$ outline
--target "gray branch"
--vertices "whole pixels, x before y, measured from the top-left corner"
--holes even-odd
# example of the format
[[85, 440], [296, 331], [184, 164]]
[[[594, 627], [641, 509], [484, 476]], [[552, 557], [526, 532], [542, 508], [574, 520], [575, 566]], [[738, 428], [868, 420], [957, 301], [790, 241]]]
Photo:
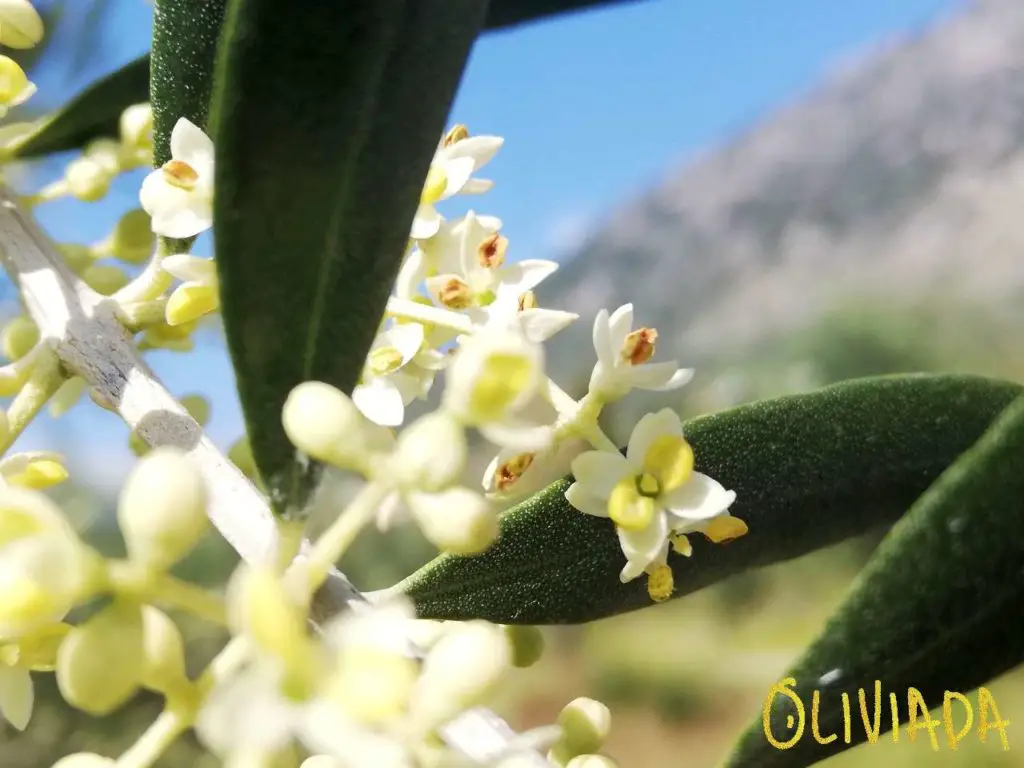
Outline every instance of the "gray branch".
[[[51, 344], [66, 370], [83, 377], [98, 397], [110, 404], [130, 427], [152, 447], [171, 446], [186, 452], [201, 470], [209, 492], [208, 513], [213, 525], [246, 562], [273, 563], [277, 533], [274, 517], [264, 497], [206, 435], [200, 426], [165, 388], [140, 357], [129, 334], [116, 317], [114, 304], [88, 287], [65, 264], [56, 247], [29, 214], [22, 210], [13, 191], [0, 185], [0, 261], [19, 290], [28, 313], [38, 326], [42, 339]], [[444, 728], [444, 737], [451, 746], [473, 760], [486, 763], [510, 748], [516, 735], [506, 723], [488, 710], [477, 709], [465, 713]], [[366, 599], [338, 570], [333, 570], [313, 600], [313, 621], [318, 624], [343, 611], [353, 602], [366, 603]], [[536, 754], [536, 765], [545, 767], [549, 763]]]

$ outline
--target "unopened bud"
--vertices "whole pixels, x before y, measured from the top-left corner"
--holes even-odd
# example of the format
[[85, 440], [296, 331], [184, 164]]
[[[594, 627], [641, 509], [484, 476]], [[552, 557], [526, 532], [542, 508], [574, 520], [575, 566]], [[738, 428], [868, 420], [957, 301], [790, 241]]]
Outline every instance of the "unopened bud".
[[0, 462], [0, 474], [5, 482], [12, 486], [37, 490], [43, 490], [66, 481], [69, 474], [63, 463], [63, 457], [58, 453], [46, 451], [15, 453]]
[[593, 699], [582, 697], [576, 699], [562, 709], [557, 720], [558, 725], [562, 727], [562, 737], [554, 748], [555, 753], [565, 761], [580, 756], [598, 752], [602, 747], [610, 731], [611, 716], [607, 706]]
[[187, 681], [184, 654], [184, 646], [181, 634], [177, 626], [166, 614], [146, 604], [142, 609], [143, 627], [143, 652], [144, 664], [140, 680], [142, 685], [152, 690], [165, 693], [173, 691]]
[[539, 661], [542, 656], [545, 645], [544, 635], [538, 627], [526, 625], [509, 625], [504, 628], [513, 651], [512, 664], [518, 668], [527, 668]]
[[41, 41], [44, 33], [44, 27], [42, 19], [29, 0], [0, 0], [0, 45], [14, 49], [23, 50], [32, 48]]
[[146, 262], [152, 254], [155, 241], [155, 236], [151, 228], [151, 217], [142, 208], [129, 211], [119, 219], [111, 236], [110, 247], [112, 256], [120, 261], [131, 264], [141, 264]]
[[209, 529], [209, 521], [206, 512], [206, 489], [202, 475], [192, 461], [176, 449], [162, 447], [154, 450], [138, 462], [126, 480], [118, 502], [117, 517], [131, 559], [158, 569], [168, 568], [188, 552]]
[[116, 762], [112, 759], [93, 753], [76, 753], [62, 758], [55, 763], [52, 768], [115, 768]]
[[420, 418], [407, 427], [398, 437], [397, 449], [391, 463], [391, 477], [398, 483], [412, 489], [434, 492], [442, 490], [458, 480], [466, 465], [467, 449], [465, 434], [461, 425], [446, 412], [438, 411]]
[[31, 351], [39, 341], [40, 335], [38, 327], [32, 319], [25, 315], [21, 315], [11, 320], [3, 329], [0, 341], [4, 355], [11, 361], [19, 360]]
[[69, 704], [90, 714], [99, 716], [109, 714], [126, 702], [136, 691], [141, 682], [144, 669], [143, 619], [140, 606], [133, 602], [115, 599], [112, 603], [83, 624], [72, 630], [62, 644], [57, 656], [56, 677], [61, 694]]
[[86, 202], [95, 202], [106, 196], [114, 176], [102, 164], [87, 156], [82, 156], [71, 161], [65, 171], [65, 179], [69, 191], [76, 199]]
[[[9, 57], [0, 55], [0, 110], [4, 113], [10, 108], [23, 103], [35, 93], [37, 87], [28, 80], [27, 76], [19, 64]], [[0, 39], [3, 35], [3, 29], [0, 27]]]
[[140, 103], [129, 107], [122, 112], [119, 125], [121, 141], [128, 149], [145, 152], [152, 151], [153, 145], [153, 117], [150, 103]]
[[48, 496], [28, 489], [8, 488], [0, 491], [0, 546], [21, 538], [48, 533], [55, 533], [73, 537], [73, 529], [60, 509]]
[[462, 555], [477, 554], [487, 549], [496, 540], [499, 533], [498, 517], [485, 498], [465, 488], [451, 488], [439, 493], [411, 493], [405, 498], [424, 536], [442, 551]]
[[112, 265], [92, 264], [83, 271], [81, 277], [87, 285], [101, 295], [109, 296], [127, 285], [130, 280], [129, 276], [119, 267]]
[[358, 410], [349, 397], [333, 386], [320, 382], [305, 382], [294, 388], [289, 395], [283, 408], [282, 419], [286, 434], [295, 446], [315, 459], [343, 467], [361, 464], [364, 458], [361, 417]]

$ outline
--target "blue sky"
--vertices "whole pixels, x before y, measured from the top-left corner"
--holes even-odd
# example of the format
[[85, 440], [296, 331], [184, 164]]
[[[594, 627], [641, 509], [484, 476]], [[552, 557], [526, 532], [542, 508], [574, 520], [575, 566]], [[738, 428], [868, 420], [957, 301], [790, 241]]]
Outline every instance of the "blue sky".
[[[813, 86], [835, 64], [895, 35], [909, 33], [962, 4], [956, 0], [652, 0], [584, 13], [488, 36], [476, 45], [451, 116], [474, 132], [504, 135], [506, 144], [484, 174], [497, 182], [493, 190], [482, 198], [464, 199], [450, 210], [464, 212], [467, 199], [476, 211], [501, 216], [510, 239], [510, 256], [560, 259], [591, 224], [694, 153], [724, 141]], [[104, 485], [115, 484], [129, 464], [125, 430], [116, 417], [85, 403], [57, 422], [45, 418], [22, 438], [21, 447], [58, 447], [88, 465], [81, 467]], [[212, 438], [224, 446], [242, 432], [230, 369], [224, 349], [210, 340], [190, 357], [165, 355], [152, 361], [167, 385], [175, 393], [206, 392], [213, 400]], [[91, 78], [119, 66], [148, 49], [152, 7], [145, 0], [116, 0], [104, 30], [104, 56], [77, 77], [46, 71], [39, 79], [43, 97], [74, 93]], [[101, 238], [118, 214], [135, 204], [138, 178], [125, 179], [103, 204], [57, 205], [41, 217], [58, 239], [81, 242]], [[108, 446], [101, 466], [82, 450], [85, 438]]]

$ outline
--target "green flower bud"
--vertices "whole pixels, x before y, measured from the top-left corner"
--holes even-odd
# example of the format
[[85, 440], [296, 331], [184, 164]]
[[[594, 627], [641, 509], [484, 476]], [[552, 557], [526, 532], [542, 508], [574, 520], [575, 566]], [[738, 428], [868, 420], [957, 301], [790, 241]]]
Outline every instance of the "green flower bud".
[[59, 245], [59, 249], [63, 257], [65, 262], [71, 270], [78, 274], [82, 272], [93, 263], [96, 257], [92, 250], [87, 246], [76, 244], [67, 243]]
[[19, 360], [29, 353], [39, 341], [40, 335], [37, 325], [28, 316], [20, 315], [9, 322], [3, 329], [0, 339], [4, 355], [11, 361]]
[[65, 171], [65, 181], [72, 196], [79, 200], [86, 202], [95, 202], [106, 196], [113, 178], [112, 174], [100, 163], [93, 159], [86, 156], [81, 156], [71, 161]]
[[125, 147], [136, 152], [151, 152], [153, 148], [153, 117], [150, 103], [140, 103], [129, 107], [122, 113], [119, 124], [121, 141]]
[[140, 606], [135, 602], [115, 599], [112, 603], [83, 624], [71, 631], [60, 647], [57, 657], [56, 678], [60, 692], [69, 704], [89, 714], [100, 716], [111, 713], [130, 699], [139, 687], [144, 669], [143, 617]]
[[29, 0], [0, 0], [0, 44], [9, 48], [22, 50], [32, 48], [42, 40], [44, 32], [44, 27], [42, 19]]
[[142, 208], [129, 211], [122, 216], [117, 223], [110, 239], [110, 250], [113, 257], [123, 262], [131, 264], [142, 264], [147, 262], [153, 252], [155, 241], [155, 236], [151, 228], [151, 218]]
[[173, 691], [187, 682], [183, 639], [177, 626], [166, 614], [155, 608], [147, 605], [142, 607], [144, 664], [140, 680], [142, 685], [152, 690], [164, 693]]
[[336, 388], [326, 383], [311, 381], [300, 384], [291, 391], [283, 408], [282, 421], [286, 433], [293, 444], [313, 458], [343, 467], [361, 463], [364, 459], [364, 447], [362, 417], [349, 397]]
[[128, 283], [130, 279], [126, 273], [119, 267], [112, 265], [92, 264], [84, 269], [81, 275], [84, 282], [91, 288], [102, 295], [107, 296], [111, 295]]
[[510, 625], [505, 627], [505, 631], [513, 651], [512, 664], [518, 668], [524, 668], [532, 666], [541, 658], [545, 645], [544, 635], [538, 627], [525, 625]]
[[153, 568], [165, 570], [187, 553], [209, 529], [209, 521], [206, 515], [206, 488], [201, 473], [185, 455], [173, 448], [162, 447], [153, 451], [138, 462], [126, 481], [119, 499], [117, 517], [131, 559]]
[[[557, 724], [563, 728], [562, 737], [553, 749], [554, 756], [564, 763], [578, 756], [591, 755], [601, 750], [610, 730], [611, 716], [607, 706], [593, 699], [581, 697], [569, 703], [559, 714]], [[595, 768], [600, 768], [600, 764], [595, 764]]]

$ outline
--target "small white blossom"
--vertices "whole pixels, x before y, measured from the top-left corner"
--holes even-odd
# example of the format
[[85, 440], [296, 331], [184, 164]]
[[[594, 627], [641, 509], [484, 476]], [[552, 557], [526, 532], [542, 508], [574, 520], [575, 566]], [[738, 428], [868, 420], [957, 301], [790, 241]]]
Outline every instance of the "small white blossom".
[[607, 310], [602, 309], [595, 319], [593, 331], [593, 343], [598, 359], [591, 376], [589, 390], [607, 400], [619, 399], [634, 388], [658, 391], [668, 391], [681, 387], [692, 379], [693, 369], [679, 369], [676, 361], [648, 363], [654, 353], [657, 333], [653, 328], [642, 328], [632, 332], [633, 304], [624, 304], [609, 316]]
[[424, 327], [417, 323], [398, 324], [378, 335], [370, 349], [360, 381], [353, 390], [352, 401], [367, 419], [381, 426], [394, 427], [402, 424], [406, 407], [422, 390], [422, 381], [406, 367], [420, 352], [424, 339]]
[[172, 159], [148, 175], [143, 182], [140, 192], [140, 203], [152, 218], [152, 226], [155, 233], [173, 238], [190, 238], [212, 227], [213, 218], [214, 147], [211, 140], [201, 129], [185, 118], [180, 118], [172, 131], [170, 146]]
[[491, 181], [472, 178], [473, 174], [489, 162], [501, 147], [503, 141], [500, 137], [488, 136], [467, 137], [464, 127], [460, 132], [458, 127], [442, 139], [433, 158], [422, 190], [420, 204], [415, 215], [410, 235], [414, 239], [420, 240], [432, 237], [441, 229], [442, 219], [434, 206], [438, 202], [458, 194], [476, 194], [484, 192], [492, 186]]
[[612, 518], [627, 562], [621, 573], [622, 582], [629, 581], [656, 565], [666, 565], [670, 534], [703, 530], [712, 519], [724, 515], [735, 499], [735, 493], [724, 489], [717, 481], [693, 470], [693, 452], [684, 438], [678, 416], [669, 408], [642, 418], [632, 432], [625, 456], [612, 451], [589, 451], [581, 454], [571, 463], [575, 480], [566, 492], [565, 497], [573, 507], [588, 514]]

